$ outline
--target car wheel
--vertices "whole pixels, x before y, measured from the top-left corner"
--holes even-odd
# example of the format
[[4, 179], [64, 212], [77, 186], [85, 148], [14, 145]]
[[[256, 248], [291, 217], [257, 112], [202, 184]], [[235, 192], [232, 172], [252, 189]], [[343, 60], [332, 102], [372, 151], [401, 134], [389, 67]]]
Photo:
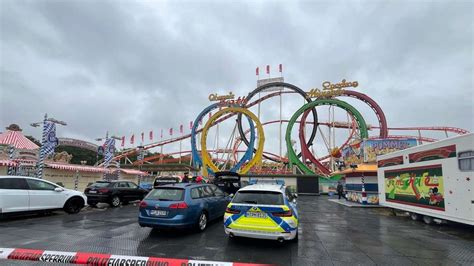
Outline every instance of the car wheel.
[[419, 218], [421, 218], [419, 214], [415, 213], [410, 212], [412, 213], [410, 213], [410, 217], [413, 221], [417, 221], [421, 219]]
[[208, 219], [207, 214], [205, 212], [201, 212], [201, 215], [200, 213], [197, 225], [197, 228], [200, 232], [204, 231], [207, 227]]
[[422, 219], [424, 223], [429, 225], [433, 224], [433, 218], [429, 216], [424, 215]]
[[67, 201], [64, 207], [64, 211], [69, 214], [75, 214], [79, 212], [83, 207], [84, 205], [81, 199], [73, 198]]
[[113, 207], [118, 207], [121, 203], [120, 197], [116, 196], [113, 196], [112, 201], [111, 199], [110, 205]]

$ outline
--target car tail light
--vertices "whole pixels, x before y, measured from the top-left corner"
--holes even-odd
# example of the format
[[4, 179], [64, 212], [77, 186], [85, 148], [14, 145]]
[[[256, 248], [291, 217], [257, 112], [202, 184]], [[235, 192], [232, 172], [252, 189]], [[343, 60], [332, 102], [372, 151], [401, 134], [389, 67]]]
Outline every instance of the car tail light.
[[283, 212], [276, 212], [272, 213], [273, 216], [280, 217], [291, 217], [292, 215], [292, 211], [290, 210]]
[[109, 189], [105, 188], [103, 189], [99, 189], [98, 192], [101, 193], [108, 193], [109, 191]]
[[227, 207], [225, 212], [227, 213], [236, 214], [240, 214], [240, 211], [235, 209], [230, 209], [232, 208]]
[[139, 205], [139, 208], [146, 208], [148, 206], [146, 202], [145, 201], [141, 201]]
[[169, 205], [170, 210], [171, 209], [184, 209], [188, 208], [188, 205], [184, 202], [178, 202], [180, 203], [176, 203]]

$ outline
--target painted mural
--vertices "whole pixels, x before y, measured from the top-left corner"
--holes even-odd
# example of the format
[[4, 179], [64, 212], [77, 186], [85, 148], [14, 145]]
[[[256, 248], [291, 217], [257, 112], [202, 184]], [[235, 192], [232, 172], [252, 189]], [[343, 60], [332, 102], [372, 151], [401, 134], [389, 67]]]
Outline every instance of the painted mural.
[[[347, 191], [346, 198], [347, 200], [355, 202], [362, 203], [362, 192], [350, 191], [348, 193]], [[378, 194], [374, 194], [368, 193], [367, 196], [367, 204], [372, 205], [378, 205], [379, 201], [379, 199]]]
[[403, 139], [399, 140], [381, 139], [375, 139], [373, 140], [366, 140], [362, 142], [354, 144], [349, 145], [342, 150], [342, 156], [346, 165], [352, 164], [353, 163], [357, 164], [364, 163], [372, 163], [376, 162], [376, 157], [379, 155], [387, 154], [392, 152], [406, 149], [417, 145], [417, 139]]
[[442, 167], [441, 165], [433, 165], [427, 166], [401, 169], [389, 171], [385, 171], [385, 182], [386, 200], [392, 202], [445, 211], [444, 189]]
[[403, 150], [417, 145], [417, 139], [392, 140], [382, 139], [380, 140], [368, 140], [363, 142], [362, 147], [364, 159], [365, 162], [376, 162], [377, 155], [381, 155], [390, 153], [396, 151]]

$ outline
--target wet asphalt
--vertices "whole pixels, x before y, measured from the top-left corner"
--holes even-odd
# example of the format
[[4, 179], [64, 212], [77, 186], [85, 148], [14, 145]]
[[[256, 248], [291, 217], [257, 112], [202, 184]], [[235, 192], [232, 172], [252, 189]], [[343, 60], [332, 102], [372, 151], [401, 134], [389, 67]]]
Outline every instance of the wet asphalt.
[[[300, 196], [298, 203], [300, 216], [299, 239], [297, 243], [288, 242], [281, 244], [275, 241], [248, 239], [228, 239], [223, 231], [222, 219], [212, 222], [204, 233], [199, 233], [192, 231], [158, 231], [140, 227], [137, 222], [138, 206], [132, 204], [118, 208], [109, 208], [105, 205], [98, 209], [87, 208], [77, 215], [68, 215], [60, 211], [47, 215], [37, 215], [4, 219], [0, 223], [0, 247], [38, 249], [58, 251], [106, 253], [120, 255], [161, 257], [235, 262], [262, 263], [297, 266], [312, 265], [474, 265], [474, 227], [459, 224], [437, 225], [426, 225], [403, 216], [393, 216], [391, 212], [382, 208], [350, 208], [328, 201], [328, 196]], [[40, 262], [32, 262], [4, 260], [0, 261], [0, 265], [48, 265]]]

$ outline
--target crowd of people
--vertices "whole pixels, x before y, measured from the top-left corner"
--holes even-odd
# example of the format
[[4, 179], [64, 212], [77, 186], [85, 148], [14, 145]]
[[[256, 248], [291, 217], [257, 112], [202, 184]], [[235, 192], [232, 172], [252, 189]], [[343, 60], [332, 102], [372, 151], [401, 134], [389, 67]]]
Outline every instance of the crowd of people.
[[206, 181], [200, 176], [198, 176], [190, 177], [188, 172], [185, 172], [183, 177], [181, 181], [183, 183], [197, 183], [201, 184], [202, 183], [206, 183]]

